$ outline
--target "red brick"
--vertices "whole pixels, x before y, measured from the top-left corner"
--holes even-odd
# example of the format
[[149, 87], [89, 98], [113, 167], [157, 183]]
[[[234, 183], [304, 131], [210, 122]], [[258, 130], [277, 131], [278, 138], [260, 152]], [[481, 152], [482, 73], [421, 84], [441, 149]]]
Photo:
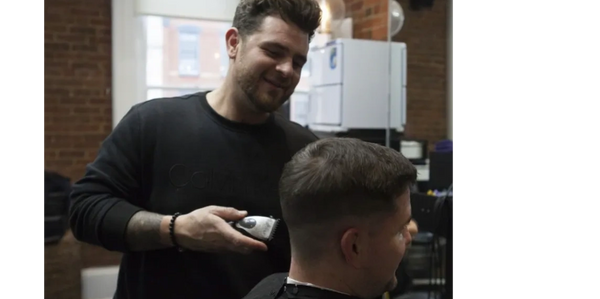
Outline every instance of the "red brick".
[[85, 156], [85, 151], [81, 150], [60, 150], [58, 156], [60, 158], [80, 158]]
[[[76, 181], [83, 175], [86, 165], [94, 159], [101, 143], [112, 130], [111, 99], [106, 90], [111, 88], [111, 55], [111, 0], [82, 1], [62, 0], [47, 0], [45, 8], [44, 76], [45, 94], [45, 169], [58, 172]], [[63, 286], [74, 286], [61, 290], [63, 294], [61, 298], [81, 298], [80, 279], [69, 281], [69, 277], [60, 277], [53, 275], [46, 275], [46, 298], [60, 298], [49, 294], [54, 294], [57, 288]], [[118, 264], [118, 254], [111, 254], [102, 249], [94, 249], [93, 254], [81, 253], [83, 258], [107, 261], [104, 265]], [[81, 265], [92, 265], [91, 261], [82, 261], [75, 270], [79, 274]], [[90, 246], [82, 246], [81, 251], [89, 250]], [[59, 267], [68, 268], [73, 265], [64, 264]], [[97, 254], [114, 258], [103, 258]]]
[[[432, 144], [446, 137], [447, 118], [446, 111], [447, 91], [446, 66], [447, 44], [446, 32], [448, 0], [435, 1], [433, 8], [429, 10], [414, 11], [410, 10], [410, 0], [399, 0], [405, 14], [405, 23], [401, 31], [392, 40], [406, 43], [408, 51], [407, 118], [406, 134], [408, 138], [426, 139]], [[354, 38], [363, 39], [387, 40], [387, 22], [388, 0], [345, 0], [347, 15], [353, 17], [353, 26]]]
[[349, 7], [351, 11], [357, 11], [361, 9], [362, 9], [363, 5], [363, 1], [361, 0], [362, 1], [358, 1], [351, 4], [350, 7]]

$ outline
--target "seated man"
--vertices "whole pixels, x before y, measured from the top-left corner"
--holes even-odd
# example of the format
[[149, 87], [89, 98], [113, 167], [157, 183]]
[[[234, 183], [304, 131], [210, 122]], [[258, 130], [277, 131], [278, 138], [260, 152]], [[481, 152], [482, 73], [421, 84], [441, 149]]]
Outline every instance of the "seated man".
[[280, 182], [280, 197], [284, 221], [289, 231], [292, 251], [292, 259], [289, 273], [274, 274], [263, 279], [244, 299], [273, 298], [376, 298], [395, 288], [397, 281], [395, 273], [411, 239], [408, 227], [411, 220], [410, 187], [416, 180], [416, 170], [412, 163], [396, 150], [350, 138], [329, 138], [314, 142], [296, 154], [285, 167]]

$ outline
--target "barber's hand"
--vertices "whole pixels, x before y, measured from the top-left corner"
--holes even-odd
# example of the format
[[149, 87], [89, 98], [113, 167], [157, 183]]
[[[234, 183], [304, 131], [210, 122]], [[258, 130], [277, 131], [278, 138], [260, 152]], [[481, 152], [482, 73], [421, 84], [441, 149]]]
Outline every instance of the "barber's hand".
[[247, 211], [239, 211], [233, 208], [214, 206], [208, 206], [178, 217], [175, 222], [174, 232], [177, 243], [183, 248], [188, 250], [210, 252], [232, 251], [242, 253], [249, 253], [255, 250], [266, 251], [268, 247], [263, 243], [243, 235], [226, 222], [231, 221], [237, 221], [247, 216]]

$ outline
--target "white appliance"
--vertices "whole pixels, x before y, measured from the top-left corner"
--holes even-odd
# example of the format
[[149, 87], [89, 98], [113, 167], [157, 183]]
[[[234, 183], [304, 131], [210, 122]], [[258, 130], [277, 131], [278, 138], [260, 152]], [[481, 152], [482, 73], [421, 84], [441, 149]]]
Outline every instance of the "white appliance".
[[[349, 39], [342, 38], [330, 41], [325, 46], [311, 48], [309, 55], [311, 66], [310, 86], [307, 121], [310, 129], [314, 131], [327, 132], [342, 132], [358, 129], [386, 129], [388, 125], [388, 116], [390, 128], [399, 132], [403, 132], [406, 121], [406, 44], [397, 42], [391, 43], [391, 56], [390, 52], [390, 44], [384, 41]], [[387, 92], [391, 92], [391, 104], [389, 96]], [[389, 79], [391, 73], [391, 90]]]

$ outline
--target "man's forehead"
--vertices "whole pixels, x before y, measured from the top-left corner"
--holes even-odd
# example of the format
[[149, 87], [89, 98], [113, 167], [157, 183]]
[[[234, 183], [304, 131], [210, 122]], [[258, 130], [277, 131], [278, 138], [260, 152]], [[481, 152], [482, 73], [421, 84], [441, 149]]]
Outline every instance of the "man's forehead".
[[282, 33], [274, 33], [262, 34], [258, 33], [254, 35], [253, 41], [259, 45], [279, 45], [291, 49], [304, 50], [308, 51], [308, 37], [300, 38], [291, 37], [285, 33], [281, 32]]
[[308, 34], [303, 31], [293, 23], [289, 23], [278, 17], [268, 16], [264, 18], [262, 23], [256, 32], [253, 37], [260, 41], [267, 40], [271, 40], [276, 41], [284, 39], [289, 39], [296, 43], [300, 40], [304, 40], [308, 45]]

